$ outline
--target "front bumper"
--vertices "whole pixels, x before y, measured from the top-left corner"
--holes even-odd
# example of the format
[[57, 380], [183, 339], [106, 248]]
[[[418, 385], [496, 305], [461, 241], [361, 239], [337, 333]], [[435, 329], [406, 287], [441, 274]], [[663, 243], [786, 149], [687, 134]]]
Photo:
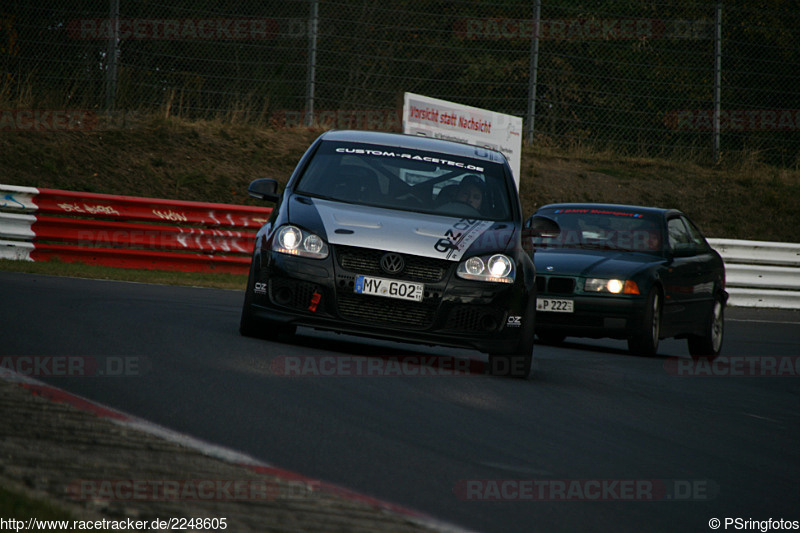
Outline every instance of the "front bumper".
[[571, 336], [598, 338], [606, 337], [623, 339], [641, 328], [645, 302], [642, 296], [589, 296], [554, 294], [540, 294], [540, 298], [568, 299], [573, 301], [574, 311], [570, 313], [556, 312], [538, 312], [536, 320], [536, 332], [561, 334]]
[[357, 275], [378, 275], [385, 278], [386, 274], [373, 272], [373, 255], [384, 253], [372, 250], [351, 249], [348, 261], [343, 259], [345, 251], [338, 249], [325, 260], [310, 260], [268, 251], [261, 254], [261, 268], [255, 272], [255, 281], [246, 289], [252, 291], [250, 309], [254, 317], [276, 324], [293, 325], [406, 342], [469, 348], [488, 353], [513, 353], [525, 329], [533, 327], [533, 287], [525, 287], [523, 272], [519, 271], [515, 284], [503, 284], [464, 280], [455, 275], [456, 263], [424, 258], [411, 258], [409, 269], [415, 281], [424, 283], [425, 293], [422, 302], [359, 294], [353, 291]]

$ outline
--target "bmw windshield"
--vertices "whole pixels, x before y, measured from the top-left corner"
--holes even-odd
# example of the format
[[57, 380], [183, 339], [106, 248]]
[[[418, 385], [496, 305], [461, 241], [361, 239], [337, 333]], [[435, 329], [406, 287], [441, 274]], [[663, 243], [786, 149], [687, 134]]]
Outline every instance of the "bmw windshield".
[[479, 218], [489, 220], [510, 220], [513, 215], [509, 186], [504, 170], [504, 165], [478, 158], [474, 159], [408, 149], [375, 145], [326, 141], [321, 144], [296, 186], [295, 191], [309, 196], [350, 203], [455, 217]]
[[622, 209], [612, 209], [585, 207], [564, 207], [566, 208], [541, 209], [536, 213], [557, 221], [561, 231], [557, 238], [534, 238], [534, 247], [539, 248], [586, 249], [599, 249], [632, 252], [658, 253], [662, 250], [663, 234], [659, 218], [649, 213]]

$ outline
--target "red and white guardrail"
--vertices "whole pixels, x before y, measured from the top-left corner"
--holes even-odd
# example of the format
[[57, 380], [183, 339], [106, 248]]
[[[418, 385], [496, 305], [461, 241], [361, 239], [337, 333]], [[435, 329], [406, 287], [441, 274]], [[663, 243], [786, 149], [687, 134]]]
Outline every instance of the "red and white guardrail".
[[271, 212], [270, 208], [76, 192], [50, 189], [0, 185], [0, 258], [35, 261], [48, 261], [55, 258], [65, 262], [78, 262], [123, 268], [235, 273], [247, 273], [257, 229], [267, 220]]

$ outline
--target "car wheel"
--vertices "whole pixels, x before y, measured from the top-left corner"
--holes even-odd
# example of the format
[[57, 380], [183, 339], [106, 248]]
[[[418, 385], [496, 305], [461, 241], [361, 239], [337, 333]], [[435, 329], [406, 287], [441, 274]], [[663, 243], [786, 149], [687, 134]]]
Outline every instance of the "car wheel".
[[538, 332], [536, 335], [541, 343], [551, 345], [556, 345], [561, 344], [565, 340], [566, 336], [565, 334], [553, 332]]
[[242, 336], [252, 337], [267, 340], [286, 340], [291, 338], [294, 334], [296, 330], [296, 326], [283, 325], [259, 319], [254, 316], [251, 309], [256, 280], [256, 273], [260, 267], [260, 261], [258, 257], [253, 258], [246, 288], [245, 296], [240, 319], [239, 331]]
[[654, 356], [657, 352], [660, 335], [661, 307], [661, 292], [654, 286], [648, 294], [645, 306], [640, 330], [632, 335], [628, 338], [628, 348], [630, 353], [637, 355]]
[[714, 305], [707, 319], [703, 335], [693, 335], [687, 338], [690, 355], [695, 359], [704, 358], [710, 360], [715, 359], [720, 353], [723, 341], [724, 327], [724, 306], [722, 301], [719, 297], [714, 300]]
[[258, 338], [263, 336], [264, 325], [260, 323], [260, 321], [252, 315], [250, 308], [250, 301], [253, 299], [249, 296], [250, 288], [248, 284], [248, 295], [245, 296], [245, 302], [242, 309], [239, 328], [240, 335], [250, 337], [254, 337]]
[[[522, 326], [525, 328], [518, 342], [516, 347], [511, 354], [489, 354], [488, 358], [489, 370], [490, 374], [496, 376], [504, 376], [525, 379], [529, 377], [533, 364], [534, 328], [534, 324], [529, 324]], [[529, 312], [526, 316], [533, 316], [533, 312]]]

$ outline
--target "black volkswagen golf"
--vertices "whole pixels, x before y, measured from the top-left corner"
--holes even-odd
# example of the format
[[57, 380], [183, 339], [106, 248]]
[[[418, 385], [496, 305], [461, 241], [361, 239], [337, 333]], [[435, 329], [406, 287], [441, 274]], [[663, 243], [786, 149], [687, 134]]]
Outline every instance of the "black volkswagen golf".
[[[511, 170], [503, 154], [475, 146], [416, 136], [363, 131], [330, 131], [320, 136], [307, 150], [280, 195], [276, 180], [258, 179], [249, 186], [250, 195], [276, 203], [268, 222], [258, 232], [240, 324], [242, 335], [286, 340], [299, 326], [401, 341], [476, 349], [488, 354], [491, 373], [524, 377], [530, 374], [534, 334], [535, 272], [531, 256], [523, 250], [521, 232], [523, 215]], [[547, 224], [544, 233], [556, 230]]]

